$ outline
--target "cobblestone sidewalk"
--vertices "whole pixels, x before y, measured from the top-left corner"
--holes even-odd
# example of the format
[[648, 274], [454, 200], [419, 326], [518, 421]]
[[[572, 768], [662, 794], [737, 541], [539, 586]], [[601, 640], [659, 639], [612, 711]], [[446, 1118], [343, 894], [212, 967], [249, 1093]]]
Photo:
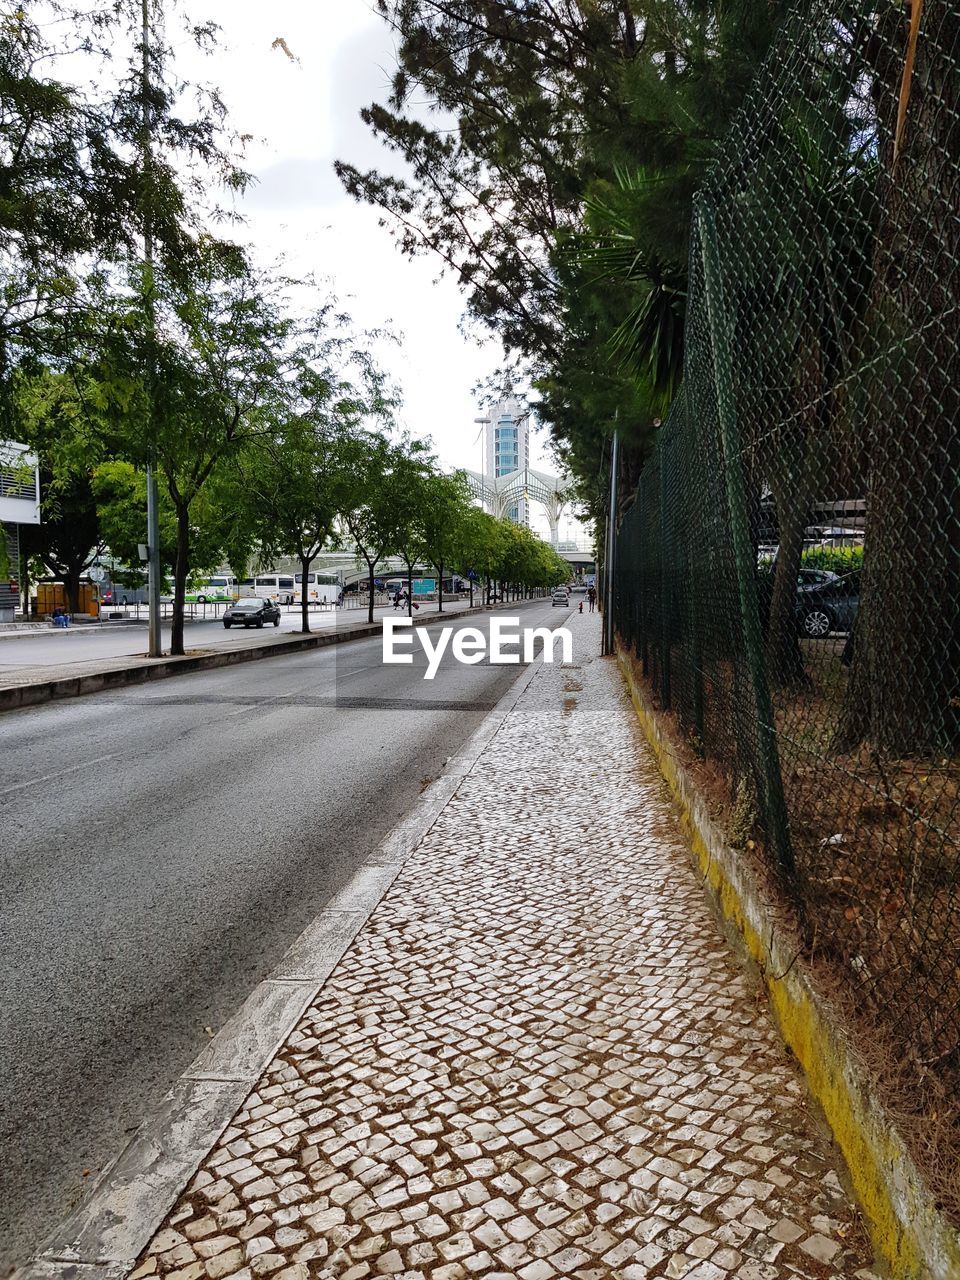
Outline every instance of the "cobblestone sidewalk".
[[854, 1210], [841, 1188], [830, 1147], [806, 1113], [804, 1089], [780, 1047], [764, 1006], [727, 951], [689, 862], [654, 766], [641, 747], [615, 667], [598, 657], [599, 619], [574, 615], [576, 666], [540, 670], [189, 1186], [132, 1274], [183, 1280], [361, 1280], [384, 1275], [420, 1280], [685, 1277], [689, 1280], [869, 1277], [869, 1253]]

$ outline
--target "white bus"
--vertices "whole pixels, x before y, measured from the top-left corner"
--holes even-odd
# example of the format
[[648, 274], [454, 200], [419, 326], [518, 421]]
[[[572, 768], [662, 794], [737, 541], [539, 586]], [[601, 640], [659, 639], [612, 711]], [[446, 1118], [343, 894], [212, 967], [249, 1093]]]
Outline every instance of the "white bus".
[[[335, 604], [338, 598], [340, 590], [340, 585], [338, 575], [311, 572], [307, 576], [307, 594], [309, 602]], [[301, 573], [295, 573], [295, 603], [300, 602], [303, 577]]]
[[186, 601], [190, 603], [231, 602], [236, 598], [237, 590], [237, 583], [234, 577], [227, 575], [216, 575], [187, 586]]
[[[251, 578], [240, 580], [238, 593], [242, 596], [253, 596], [263, 599], [270, 599], [281, 605], [295, 605], [301, 601], [302, 573], [287, 573], [268, 571]], [[340, 589], [337, 575], [310, 572], [307, 576], [307, 599], [310, 604], [335, 603]]]
[[242, 579], [239, 584], [239, 595], [244, 596], [254, 596], [261, 599], [269, 599], [281, 605], [294, 603], [296, 592], [294, 574], [267, 572], [251, 578]]
[[[208, 577], [191, 576], [187, 582], [185, 600], [187, 604], [231, 603], [236, 599], [238, 592], [238, 584], [236, 579], [229, 575], [216, 575]], [[173, 594], [165, 593], [160, 596], [161, 603], [173, 602]], [[122, 597], [122, 588], [117, 588], [117, 594]], [[144, 588], [144, 599], [146, 599], [146, 592]], [[132, 591], [130, 597], [132, 603], [133, 597]]]

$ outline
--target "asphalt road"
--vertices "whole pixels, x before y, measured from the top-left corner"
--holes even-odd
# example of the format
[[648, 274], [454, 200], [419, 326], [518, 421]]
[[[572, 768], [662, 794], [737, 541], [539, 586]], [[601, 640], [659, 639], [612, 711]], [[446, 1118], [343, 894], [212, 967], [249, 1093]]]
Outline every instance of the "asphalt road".
[[[105, 623], [103, 627], [93, 624], [77, 624], [65, 630], [53, 629], [0, 634], [0, 684], [6, 671], [12, 673], [23, 668], [88, 663], [92, 666], [104, 659], [145, 654], [147, 646], [147, 625]], [[189, 649], [207, 649], [220, 646], [237, 647], [243, 644], [256, 644], [272, 634], [301, 631], [301, 613], [297, 607], [283, 607], [280, 629], [233, 628], [225, 629], [219, 619], [188, 621], [185, 631], [185, 646]], [[312, 630], [325, 631], [363, 625], [367, 620], [367, 609], [311, 610], [310, 625]], [[444, 603], [444, 613], [453, 613], [468, 606], [468, 601]], [[165, 651], [169, 648], [170, 628], [166, 623], [162, 628], [162, 641]], [[396, 615], [392, 607], [375, 609], [375, 618]], [[436, 612], [436, 602], [426, 602], [423, 609]]]
[[[417, 798], [523, 668], [444, 662], [434, 682], [421, 679], [427, 663], [418, 648], [416, 665], [383, 667], [379, 639], [203, 673], [0, 716], [0, 868], [0, 967], [6, 988], [0, 1001], [0, 1271], [23, 1258], [74, 1203], [208, 1040], [278, 962], [285, 949]], [[539, 602], [516, 608], [525, 625], [559, 625], [567, 615]]]

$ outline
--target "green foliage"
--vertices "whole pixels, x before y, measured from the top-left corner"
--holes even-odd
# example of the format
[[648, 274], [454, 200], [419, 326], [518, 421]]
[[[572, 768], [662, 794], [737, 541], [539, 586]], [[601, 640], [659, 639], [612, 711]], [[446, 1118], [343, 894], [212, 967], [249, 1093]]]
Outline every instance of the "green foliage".
[[527, 529], [506, 519], [499, 519], [474, 507], [469, 507], [463, 514], [457, 527], [456, 546], [452, 561], [464, 575], [472, 567], [480, 579], [505, 582], [531, 588], [547, 588], [566, 580], [569, 575], [569, 568], [550, 546]]
[[[92, 474], [92, 489], [96, 502], [102, 536], [112, 555], [125, 568], [135, 570], [139, 564], [138, 545], [144, 543], [146, 535], [146, 475], [131, 463], [119, 460], [101, 462]], [[176, 544], [176, 515], [168, 496], [162, 489], [160, 495], [160, 548], [162, 569], [168, 573], [172, 570]]]
[[429, 478], [425, 487], [423, 506], [420, 516], [424, 553], [440, 574], [450, 567], [461, 544], [461, 526], [470, 507], [470, 496], [465, 477], [460, 471], [450, 475], [435, 472]]
[[[356, 335], [331, 300], [307, 320], [293, 320], [285, 282], [255, 271], [241, 248], [211, 234], [217, 188], [241, 188], [245, 181], [226, 143], [223, 110], [215, 94], [185, 93], [152, 3], [149, 48], [139, 47], [138, 6], [110, 5], [74, 13], [68, 0], [51, 0], [64, 25], [46, 24], [42, 0], [27, 0], [0, 20], [0, 135], [7, 163], [0, 165], [0, 384], [3, 433], [27, 440], [42, 458], [45, 520], [28, 552], [75, 581], [104, 542], [135, 581], [142, 575], [137, 546], [145, 541], [146, 468], [152, 465], [160, 490], [160, 563], [174, 581], [173, 652], [182, 652], [186, 582], [224, 562], [244, 566], [252, 556], [296, 555], [305, 566], [335, 533], [346, 534], [373, 572], [388, 553], [519, 584], [550, 585], [566, 574], [551, 550], [528, 532], [475, 510], [463, 476], [441, 474], [426, 444], [391, 435], [395, 396], [371, 355], [370, 335]], [[471, 292], [475, 313], [541, 366], [541, 393], [563, 427], [557, 437], [586, 475], [608, 419], [622, 413], [626, 438], [648, 431], [648, 396], [610, 359], [601, 339], [622, 316], [621, 301], [597, 296], [574, 318], [555, 258], [560, 231], [576, 227], [587, 184], [602, 173], [583, 138], [608, 125], [617, 68], [641, 47], [630, 16], [602, 3], [589, 12], [564, 4], [566, 30], [551, 8], [492, 3], [482, 19], [490, 41], [479, 41], [476, 6], [455, 2], [446, 15], [422, 0], [382, 1], [381, 10], [397, 16], [405, 45], [391, 105], [368, 112], [369, 124], [439, 182], [433, 193], [341, 167], [347, 185], [425, 218], [426, 240], [408, 219], [405, 247], [441, 252]], [[96, 93], [52, 78], [64, 38], [109, 64], [114, 43], [130, 54]], [[462, 115], [459, 136], [406, 117], [405, 90], [413, 74], [425, 80], [438, 101]]]
[[[239, 457], [236, 511], [247, 513], [239, 522], [267, 559], [280, 555], [296, 556], [302, 568], [303, 630], [308, 630], [306, 577], [309, 567], [331, 537], [338, 519], [354, 512], [360, 498], [354, 482], [356, 463], [373, 464], [358, 442], [359, 424], [379, 418], [388, 423], [393, 400], [385, 392], [385, 380], [366, 347], [368, 335], [353, 336], [346, 332], [347, 319], [327, 308], [312, 324], [310, 351], [299, 353], [300, 368], [291, 402], [279, 402], [280, 416], [271, 420], [267, 436], [250, 440]], [[388, 473], [398, 531], [403, 528], [403, 513], [420, 498], [417, 483], [425, 446], [407, 441], [390, 451], [392, 466]], [[392, 540], [403, 546], [400, 534]]]
[[21, 549], [29, 556], [36, 557], [50, 575], [66, 584], [72, 608], [76, 606], [76, 593], [81, 575], [92, 565], [103, 548], [103, 533], [90, 474], [79, 473], [57, 481], [46, 471], [41, 476], [41, 524], [22, 526], [20, 532]]
[[500, 561], [506, 523], [475, 507], [471, 507], [465, 514], [459, 529], [459, 544], [456, 554], [457, 563], [461, 572], [465, 573], [472, 568], [480, 578], [490, 580], [497, 576], [497, 571]]
[[817, 547], [804, 550], [801, 557], [801, 568], [828, 570], [841, 576], [863, 568], [864, 549], [861, 545], [854, 547]]
[[[349, 193], [383, 211], [403, 253], [434, 253], [462, 284], [471, 317], [495, 331], [540, 395], [540, 417], [548, 424], [558, 456], [577, 482], [578, 497], [595, 517], [603, 514], [607, 497], [601, 474], [615, 422], [622, 445], [624, 492], [632, 491], [655, 429], [677, 387], [683, 353], [687, 250], [692, 196], [780, 23], [787, 4], [657, 4], [643, 0], [583, 4], [573, 0], [490, 0], [478, 6], [474, 0], [378, 0], [378, 10], [400, 38], [391, 100], [361, 113], [375, 136], [407, 165], [407, 176], [360, 170], [343, 160], [336, 167]], [[435, 118], [423, 113], [424, 101], [436, 109]]]
[[[210, 205], [212, 173], [231, 190], [246, 181], [224, 142], [222, 106], [214, 92], [189, 93], [179, 77], [165, 77], [173, 57], [156, 22], [151, 33], [150, 86], [146, 95], [140, 73], [139, 6], [127, 5], [76, 6], [59, 0], [25, 0], [5, 7], [0, 22], [0, 272], [3, 278], [3, 305], [0, 309], [0, 398], [5, 420], [2, 434], [20, 437], [10, 385], [18, 370], [71, 353], [93, 283], [126, 271], [142, 256], [142, 233], [149, 224], [158, 261], [172, 274], [189, 275], [203, 205]], [[55, 70], [75, 65], [59, 55], [83, 49], [87, 68], [100, 63], [102, 89], [81, 88], [56, 78]], [[143, 101], [149, 100], [152, 127], [150, 164], [142, 164]], [[114, 46], [130, 48], [130, 67], [113, 67]], [[190, 103], [193, 114], [181, 114], [181, 105]], [[210, 33], [196, 30], [197, 39], [207, 39]], [[91, 280], [92, 261], [99, 265]]]

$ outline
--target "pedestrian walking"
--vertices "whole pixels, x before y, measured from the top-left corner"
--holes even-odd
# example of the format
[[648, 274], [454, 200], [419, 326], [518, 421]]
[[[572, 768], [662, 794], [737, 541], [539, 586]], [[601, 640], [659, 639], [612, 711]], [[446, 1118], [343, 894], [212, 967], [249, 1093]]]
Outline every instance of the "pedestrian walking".
[[594, 612], [595, 610], [596, 599], [597, 595], [595, 587], [591, 585], [588, 590], [589, 612]]

